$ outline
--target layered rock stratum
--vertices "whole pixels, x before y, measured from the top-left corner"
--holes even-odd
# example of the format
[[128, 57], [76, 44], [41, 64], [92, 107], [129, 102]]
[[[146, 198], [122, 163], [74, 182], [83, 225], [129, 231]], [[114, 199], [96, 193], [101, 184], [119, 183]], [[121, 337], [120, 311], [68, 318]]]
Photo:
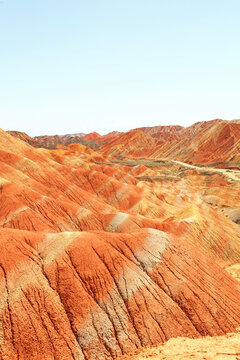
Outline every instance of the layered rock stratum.
[[[0, 131], [0, 305], [0, 358], [4, 360], [47, 359], [111, 359], [131, 353], [141, 348], [158, 345], [181, 336], [199, 342], [204, 336], [226, 336], [240, 326], [240, 285], [239, 281], [240, 255], [240, 235], [238, 221], [240, 191], [239, 186], [240, 176], [237, 168], [223, 168], [207, 166], [216, 156], [207, 161], [201, 144], [206, 138], [209, 154], [218, 150], [221, 160], [237, 164], [238, 124], [217, 120], [210, 123], [194, 124], [191, 140], [187, 134], [190, 130], [175, 126], [171, 137], [168, 129], [158, 128], [148, 132], [145, 128], [124, 133], [114, 133], [102, 138], [100, 150], [96, 151], [82, 144], [60, 144], [54, 149], [39, 148], [33, 147], [28, 136]], [[156, 155], [177, 141], [182, 143], [182, 153], [174, 159], [170, 155], [160, 158]], [[200, 166], [190, 164], [190, 157], [205, 159]], [[158, 136], [151, 135], [165, 133], [165, 143], [161, 145]], [[87, 139], [99, 138], [99, 134], [91, 134]], [[174, 155], [180, 151], [178, 146], [171, 150]], [[194, 140], [196, 145], [194, 149], [188, 143]], [[227, 160], [227, 154], [233, 157]]]

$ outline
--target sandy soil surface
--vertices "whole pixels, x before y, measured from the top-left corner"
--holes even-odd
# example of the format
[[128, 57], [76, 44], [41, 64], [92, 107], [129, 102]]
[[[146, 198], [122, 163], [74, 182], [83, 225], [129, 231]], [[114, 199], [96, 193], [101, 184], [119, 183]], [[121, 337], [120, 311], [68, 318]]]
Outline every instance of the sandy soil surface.
[[240, 360], [240, 327], [235, 333], [231, 333], [224, 336], [214, 337], [206, 337], [198, 339], [176, 338], [170, 340], [164, 344], [159, 346], [153, 346], [155, 347], [141, 349], [130, 355], [126, 355], [118, 358], [118, 360], [122, 359], [133, 360], [141, 360], [150, 358], [153, 360], [188, 360], [192, 359], [197, 360]]

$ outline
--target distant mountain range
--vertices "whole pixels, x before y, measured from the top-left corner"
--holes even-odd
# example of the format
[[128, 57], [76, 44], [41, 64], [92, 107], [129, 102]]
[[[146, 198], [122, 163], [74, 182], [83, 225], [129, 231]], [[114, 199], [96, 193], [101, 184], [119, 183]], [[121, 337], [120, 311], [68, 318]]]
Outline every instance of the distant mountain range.
[[50, 149], [54, 149], [74, 143], [78, 143], [87, 146], [94, 150], [98, 150], [106, 156], [137, 157], [144, 156], [154, 158], [162, 158], [186, 161], [190, 163], [208, 163], [220, 161], [239, 161], [240, 135], [240, 120], [235, 120], [229, 121], [218, 119], [215, 120], [198, 122], [188, 127], [176, 126], [158, 126], [137, 128], [124, 133], [115, 131], [103, 136], [95, 132], [88, 134], [83, 133], [62, 135], [29, 137], [27, 134], [14, 131], [8, 132], [13, 136], [17, 137], [35, 147], [44, 147]]

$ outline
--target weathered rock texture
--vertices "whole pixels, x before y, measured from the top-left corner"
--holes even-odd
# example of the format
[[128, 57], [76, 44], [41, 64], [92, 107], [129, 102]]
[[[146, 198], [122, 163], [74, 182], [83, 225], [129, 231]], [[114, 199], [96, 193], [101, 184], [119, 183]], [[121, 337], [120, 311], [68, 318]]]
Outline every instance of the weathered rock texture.
[[185, 128], [181, 126], [164, 126], [142, 127], [123, 133], [115, 131], [102, 136], [96, 132], [88, 134], [83, 133], [62, 135], [29, 137], [27, 134], [14, 131], [8, 132], [13, 136], [17, 137], [33, 146], [54, 149], [76, 143], [82, 144], [95, 150], [100, 150], [104, 156], [109, 156], [113, 158], [122, 158], [126, 157], [137, 158], [145, 157], [158, 159], [159, 158], [178, 160], [199, 164], [212, 163], [219, 163], [225, 167], [234, 166], [240, 167], [238, 163], [240, 159], [239, 153], [240, 139], [240, 124], [239, 120], [227, 121], [219, 119], [214, 120], [199, 122]]
[[180, 241], [175, 237], [154, 229], [142, 230], [128, 234], [107, 234], [103, 232], [68, 232], [52, 234], [36, 233], [18, 230], [1, 229], [1, 310], [2, 336], [4, 340], [1, 349], [3, 359], [55, 359], [82, 359], [87, 358], [94, 359], [115, 357], [140, 347], [165, 341], [176, 336], [197, 337], [201, 335], [219, 335], [234, 329], [240, 324], [240, 303], [238, 287], [234, 279], [196, 248]]
[[178, 126], [160, 126], [145, 128], [139, 128], [118, 136], [112, 141], [108, 142], [101, 147], [101, 151], [105, 154], [116, 156], [141, 157], [159, 158], [180, 160], [192, 163], [209, 163], [229, 161], [239, 161], [240, 131], [240, 123], [225, 121], [218, 119], [206, 122], [200, 122], [186, 128]]
[[[195, 170], [184, 169], [177, 163], [142, 162], [124, 163], [109, 160], [105, 152], [99, 153], [79, 144], [64, 146], [56, 150], [38, 149], [0, 130], [0, 358], [4, 360], [48, 359], [111, 359], [145, 346], [161, 343], [177, 336], [196, 338], [207, 335], [216, 336], [230, 332], [240, 325], [240, 284], [224, 268], [233, 269], [240, 261], [240, 237], [238, 225], [226, 217], [222, 207], [237, 207], [237, 202], [240, 197], [238, 182], [233, 178], [224, 179], [225, 174], [198, 174]], [[134, 131], [124, 135], [112, 135], [125, 137], [126, 145], [129, 135], [138, 142], [140, 152], [147, 147], [148, 139], [156, 140], [142, 132]], [[129, 145], [128, 150], [138, 156], [138, 152]]]

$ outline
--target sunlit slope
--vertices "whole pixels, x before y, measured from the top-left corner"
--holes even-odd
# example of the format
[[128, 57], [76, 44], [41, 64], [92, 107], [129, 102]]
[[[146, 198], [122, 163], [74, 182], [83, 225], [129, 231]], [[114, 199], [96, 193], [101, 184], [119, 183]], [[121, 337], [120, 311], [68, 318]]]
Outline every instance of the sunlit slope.
[[[235, 267], [240, 263], [240, 242], [238, 225], [226, 217], [219, 207], [213, 206], [205, 200], [209, 190], [207, 179], [193, 171], [182, 171], [179, 165], [163, 164], [162, 168], [151, 162], [126, 163], [111, 161], [107, 154], [101, 154], [80, 144], [65, 146], [55, 150], [37, 149], [1, 130], [0, 135], [0, 275], [0, 340], [0, 351], [2, 360], [27, 359], [109, 359], [135, 350], [141, 347], [161, 343], [177, 336], [195, 338], [207, 335], [221, 335], [232, 331], [240, 325], [240, 284], [223, 269]], [[228, 200], [228, 204], [236, 204], [237, 186], [219, 177], [211, 179], [219, 191], [219, 197]], [[232, 188], [235, 195], [232, 199], [228, 194]]]
[[156, 146], [157, 142], [154, 138], [147, 134], [139, 130], [131, 130], [131, 131], [121, 134], [117, 136], [111, 141], [106, 143], [101, 146], [101, 152], [105, 155], [117, 157], [116, 156], [126, 157], [124, 156], [132, 157], [136, 157], [147, 156]]
[[166, 142], [153, 151], [151, 156], [156, 158], [161, 157], [172, 159], [180, 160], [191, 163], [210, 163], [222, 161], [239, 161], [240, 129], [240, 124], [228, 122], [229, 121], [221, 121], [212, 124], [192, 134], [189, 130], [189, 136], [180, 141], [170, 142]]
[[0, 314], [4, 339], [1, 348], [3, 358], [20, 359], [30, 358], [35, 359], [48, 359], [54, 356], [57, 359], [81, 359], [88, 358], [92, 359], [114, 357], [140, 347], [165, 341], [172, 337], [179, 336], [198, 337], [202, 335], [219, 335], [232, 330], [240, 324], [239, 308], [240, 304], [240, 293], [238, 283], [212, 260], [204, 255], [201, 251], [175, 237], [156, 230], [141, 230], [128, 234], [107, 234], [103, 232], [68, 232], [51, 234], [1, 229], [1, 310]]

